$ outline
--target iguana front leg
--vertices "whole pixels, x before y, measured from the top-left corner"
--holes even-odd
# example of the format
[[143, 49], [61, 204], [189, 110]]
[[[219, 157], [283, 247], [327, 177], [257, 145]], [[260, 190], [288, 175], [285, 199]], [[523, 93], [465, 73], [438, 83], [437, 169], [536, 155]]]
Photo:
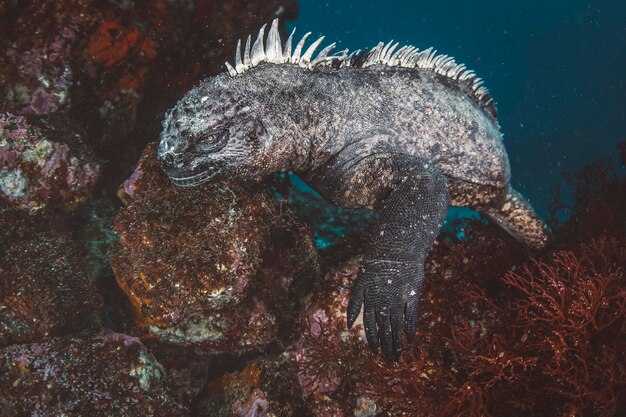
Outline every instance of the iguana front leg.
[[352, 290], [347, 316], [348, 326], [352, 327], [363, 304], [365, 330], [368, 342], [375, 352], [381, 344], [384, 353], [390, 360], [401, 355], [403, 327], [409, 340], [413, 339], [416, 329], [416, 321], [419, 297], [424, 278], [424, 261], [431, 248], [445, 218], [449, 199], [446, 178], [434, 165], [410, 155], [387, 153], [377, 153], [341, 162], [335, 161], [308, 178], [312, 186], [324, 197], [341, 206], [367, 208], [380, 210], [380, 219], [372, 232], [367, 251], [360, 266], [357, 280]]

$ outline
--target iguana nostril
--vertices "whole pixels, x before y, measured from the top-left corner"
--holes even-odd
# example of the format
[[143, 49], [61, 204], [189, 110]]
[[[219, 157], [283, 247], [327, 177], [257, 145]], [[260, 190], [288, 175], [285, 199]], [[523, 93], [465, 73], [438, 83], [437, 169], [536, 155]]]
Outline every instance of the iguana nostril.
[[175, 160], [174, 156], [170, 153], [167, 153], [161, 157], [162, 162], [166, 165], [169, 166], [173, 166], [175, 161]]

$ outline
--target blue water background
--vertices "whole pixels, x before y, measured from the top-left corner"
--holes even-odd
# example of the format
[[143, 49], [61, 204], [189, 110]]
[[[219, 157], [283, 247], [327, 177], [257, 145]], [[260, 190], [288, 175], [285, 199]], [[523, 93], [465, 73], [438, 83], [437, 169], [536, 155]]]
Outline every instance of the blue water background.
[[315, 35], [326, 35], [326, 43], [337, 42], [339, 48], [359, 49], [392, 39], [424, 49], [431, 46], [465, 64], [483, 78], [498, 104], [499, 118], [512, 167], [513, 185], [527, 196], [542, 215], [546, 215], [551, 186], [559, 181], [562, 170], [570, 171], [599, 158], [615, 155], [616, 144], [626, 138], [626, 0], [582, 1], [578, 0], [526, 1], [456, 1], [448, 0], [426, 1], [337, 1], [299, 0], [300, 7], [299, 18], [288, 27], [297, 26], [300, 35], [310, 30]]

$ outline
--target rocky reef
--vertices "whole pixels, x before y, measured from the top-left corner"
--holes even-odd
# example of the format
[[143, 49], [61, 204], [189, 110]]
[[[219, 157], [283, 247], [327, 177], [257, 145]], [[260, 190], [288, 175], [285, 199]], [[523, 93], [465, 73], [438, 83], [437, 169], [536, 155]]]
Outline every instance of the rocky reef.
[[[372, 412], [364, 415], [496, 415], [576, 415], [588, 411], [595, 415], [617, 415], [624, 402], [624, 317], [626, 313], [626, 288], [624, 284], [626, 259], [623, 241], [601, 237], [567, 251], [558, 251], [548, 256], [530, 261], [519, 270], [510, 270], [491, 282], [471, 274], [466, 266], [459, 275], [452, 259], [433, 255], [429, 261], [428, 285], [421, 300], [419, 327], [415, 345], [402, 360], [389, 366], [363, 348], [362, 338], [355, 335], [346, 336], [346, 331], [335, 323], [342, 319], [322, 321], [305, 336], [302, 349], [296, 356], [310, 388], [307, 399], [316, 415], [354, 415], [357, 404], [370, 403]], [[433, 273], [436, 265], [443, 268], [445, 282], [441, 283], [442, 275]], [[476, 257], [463, 258], [468, 268], [476, 262]], [[462, 242], [454, 242], [454, 247], [467, 246]]]
[[[8, 1], [0, 4], [0, 85], [0, 284], [0, 347], [4, 348], [0, 406], [2, 416], [60, 413], [73, 415], [186, 415], [193, 394], [206, 383], [206, 375], [192, 387], [178, 384], [188, 370], [169, 346], [200, 346], [205, 356], [217, 351], [247, 351], [294, 337], [296, 305], [289, 298], [290, 282], [317, 274], [317, 256], [306, 227], [293, 221], [262, 188], [232, 184], [221, 194], [214, 188], [201, 200], [210, 203], [177, 232], [165, 226], [168, 221], [185, 221], [187, 214], [176, 210], [177, 193], [157, 173], [154, 161], [141, 176], [141, 164], [122, 197], [128, 206], [112, 223], [122, 203], [117, 195], [119, 183], [130, 176], [144, 146], [159, 136], [160, 115], [203, 76], [220, 71], [236, 40], [276, 15], [286, 19], [295, 16], [295, 4], [289, 0], [262, 2], [243, 0], [237, 2], [148, 0], [135, 2], [48, 1], [29, 3]], [[195, 295], [187, 299], [173, 286], [141, 291], [137, 279], [145, 278], [148, 285], [171, 281], [158, 274], [171, 272], [183, 293]], [[173, 369], [160, 366], [139, 339], [102, 329], [110, 328], [142, 337]], [[156, 204], [164, 217], [162, 234], [151, 228], [149, 204]], [[164, 376], [146, 392], [142, 375]], [[137, 236], [165, 244], [151, 253]], [[168, 256], [172, 269], [162, 269], [152, 256]], [[186, 265], [177, 251], [183, 247], [196, 265]], [[199, 368], [205, 369], [208, 360], [189, 351]], [[194, 235], [193, 226], [204, 225], [204, 234]], [[212, 216], [231, 224], [223, 230]], [[143, 218], [145, 228], [127, 222]], [[110, 371], [110, 378], [99, 377], [103, 369]], [[110, 248], [118, 246], [108, 262]], [[196, 195], [186, 200], [190, 208]], [[212, 244], [221, 245], [219, 250], [211, 250]], [[165, 378], [167, 372], [180, 379]], [[177, 399], [168, 394], [177, 389]]]
[[289, 416], [311, 415], [302, 398], [302, 394], [297, 381], [294, 377], [296, 370], [292, 361], [288, 355], [272, 355], [251, 361], [242, 370], [227, 373], [209, 382], [199, 395], [199, 399], [194, 411], [197, 415], [234, 416], [260, 416], [264, 415]]
[[71, 210], [88, 199], [100, 173], [100, 165], [85, 144], [84, 133], [75, 129], [70, 121], [59, 118], [28, 118], [7, 113], [0, 114], [0, 198], [13, 206], [32, 211]]
[[115, 219], [115, 230], [121, 239], [110, 258], [118, 283], [131, 301], [137, 325], [154, 337], [167, 342], [181, 344], [199, 344], [212, 351], [244, 351], [267, 344], [276, 338], [279, 321], [283, 321], [290, 305], [289, 292], [295, 278], [312, 280], [317, 270], [317, 254], [306, 228], [296, 225], [288, 212], [280, 210], [268, 191], [234, 181], [220, 182], [187, 190], [175, 187], [162, 172], [156, 158], [156, 143], [147, 147], [131, 178], [120, 187], [120, 194], [126, 205]]
[[[0, 1], [0, 35], [0, 234], [0, 415], [241, 416], [371, 416], [618, 416], [626, 407], [626, 179], [612, 161], [597, 162], [564, 176], [565, 189], [554, 188], [550, 222], [556, 237], [542, 253], [530, 253], [484, 218], [458, 219], [448, 224], [428, 257], [416, 339], [393, 364], [369, 351], [360, 322], [348, 331], [345, 316], [351, 286], [355, 280], [364, 236], [376, 217], [371, 212], [338, 209], [307, 192], [294, 176], [281, 175], [257, 184], [228, 180], [191, 189], [175, 188], [159, 169], [155, 147], [162, 113], [202, 77], [217, 72], [232, 53], [236, 40], [276, 16], [289, 20], [297, 9], [291, 0], [217, 2], [213, 0], [47, 1], [36, 2]], [[626, 164], [626, 144], [621, 145], [618, 160]]]
[[45, 415], [82, 416], [86, 415], [126, 415], [187, 416], [187, 409], [178, 402], [168, 387], [164, 369], [148, 351], [138, 339], [109, 331], [103, 331], [94, 335], [78, 335], [55, 338], [45, 343], [14, 345], [0, 350], [0, 383], [3, 388], [0, 392], [0, 402], [4, 416]]
[[0, 202], [0, 347], [12, 344], [38, 342], [71, 329], [76, 329], [92, 320], [102, 308], [102, 299], [91, 277], [81, 264], [80, 247], [67, 236], [61, 236], [34, 224], [28, 215], [14, 209], [2, 207]]

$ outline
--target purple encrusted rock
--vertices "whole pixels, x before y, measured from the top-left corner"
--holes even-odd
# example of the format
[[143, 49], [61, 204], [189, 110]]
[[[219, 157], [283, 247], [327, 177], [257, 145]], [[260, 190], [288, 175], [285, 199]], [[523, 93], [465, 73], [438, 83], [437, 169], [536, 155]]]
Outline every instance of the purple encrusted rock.
[[9, 45], [4, 58], [5, 68], [14, 70], [14, 75], [6, 85], [5, 96], [0, 98], [0, 104], [5, 109], [23, 114], [31, 114], [42, 115], [65, 109], [69, 103], [69, 91], [73, 84], [73, 74], [69, 63], [72, 44], [76, 43], [76, 28], [66, 27], [58, 32], [46, 43], [35, 45], [30, 49], [25, 51], [20, 51]]
[[303, 338], [291, 348], [289, 353], [295, 367], [295, 377], [303, 394], [305, 402], [312, 411], [315, 416], [326, 417], [335, 417], [353, 415], [369, 415], [358, 411], [360, 404], [348, 413], [344, 403], [336, 400], [345, 382], [342, 375], [338, 375], [331, 369], [321, 369], [314, 365], [316, 354], [310, 350], [310, 344], [314, 342], [324, 347], [325, 352], [332, 358], [332, 352], [336, 352], [342, 349], [342, 343], [351, 339], [357, 346], [362, 344], [361, 350], [367, 346], [361, 313], [351, 330], [347, 328], [346, 316], [350, 291], [356, 278], [358, 269], [358, 258], [353, 258], [327, 272], [322, 280], [321, 284], [311, 296], [306, 306], [307, 326], [303, 328]]
[[[366, 341], [361, 313], [358, 317], [352, 330], [347, 329], [346, 315], [349, 299], [350, 289], [356, 279], [358, 268], [358, 260], [354, 258], [349, 261], [330, 271], [323, 277], [321, 289], [314, 294], [306, 308], [306, 315], [308, 322], [308, 327], [305, 331], [313, 337], [323, 337], [322, 329], [326, 330], [325, 334], [333, 334], [338, 330], [344, 330], [346, 334], [356, 336], [366, 345]], [[327, 340], [332, 343], [331, 339]]]
[[164, 369], [143, 344], [134, 338], [104, 330], [95, 335], [81, 335], [55, 338], [45, 343], [37, 344], [14, 345], [0, 350], [0, 415], [10, 417], [30, 415], [75, 417], [73, 416], [188, 416], [187, 408], [175, 399]]
[[0, 116], [0, 198], [12, 206], [33, 211], [52, 209], [71, 209], [83, 202], [88, 198], [94, 185], [99, 177], [100, 167], [83, 143], [83, 135], [69, 127], [63, 119], [32, 119], [3, 112]]

